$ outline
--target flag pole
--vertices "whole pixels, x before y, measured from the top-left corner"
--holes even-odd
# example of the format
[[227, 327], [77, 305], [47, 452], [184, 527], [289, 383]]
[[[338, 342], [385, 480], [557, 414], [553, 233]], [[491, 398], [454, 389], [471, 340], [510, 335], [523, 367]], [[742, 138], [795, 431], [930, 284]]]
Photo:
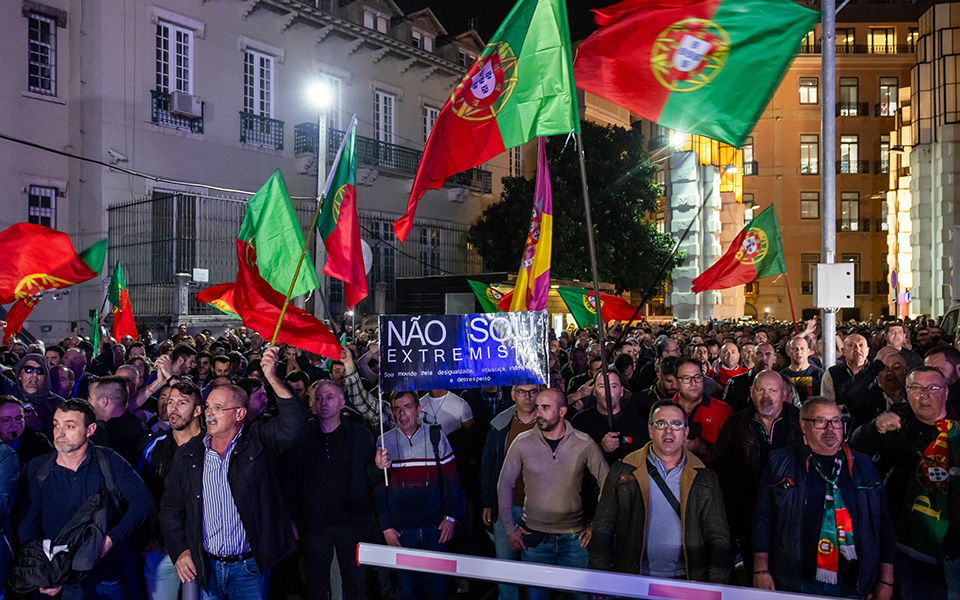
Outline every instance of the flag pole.
[[[321, 196], [315, 211], [310, 228], [305, 239], [297, 265], [288, 290], [285, 297], [277, 324], [270, 343], [271, 346], [275, 345], [287, 307], [289, 304], [300, 270], [305, 258], [310, 241], [317, 226], [323, 200], [325, 196]], [[331, 325], [333, 323], [331, 318]]]
[[581, 178], [589, 252], [593, 281], [594, 297], [597, 317], [598, 331], [598, 340], [600, 347], [601, 368], [604, 388], [607, 401], [607, 420], [610, 431], [614, 431], [614, 424], [609, 381], [608, 361], [606, 356], [604, 322], [602, 315], [602, 305], [599, 286], [599, 279], [594, 236], [592, 216], [589, 198], [586, 170], [581, 133], [577, 132], [576, 138]]
[[[383, 409], [382, 390], [378, 384], [377, 388], [378, 400], [378, 419], [380, 426], [380, 438], [385, 445], [385, 438], [383, 420]], [[387, 467], [383, 468], [385, 486], [389, 488], [389, 484]]]
[[784, 274], [784, 278], [787, 290], [788, 297], [791, 313], [792, 318], [794, 325], [794, 329], [795, 335], [798, 334], [798, 325], [794, 310], [791, 287], [787, 271], [785, 269]]

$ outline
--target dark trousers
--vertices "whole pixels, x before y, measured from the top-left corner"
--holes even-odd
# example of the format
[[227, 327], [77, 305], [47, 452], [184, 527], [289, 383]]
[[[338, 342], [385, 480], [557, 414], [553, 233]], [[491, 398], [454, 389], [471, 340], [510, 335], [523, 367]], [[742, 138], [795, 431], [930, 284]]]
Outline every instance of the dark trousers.
[[[448, 596], [449, 579], [445, 576], [426, 574], [408, 571], [398, 571], [397, 575], [400, 591], [399, 600], [445, 600]], [[418, 529], [409, 529], [399, 531], [399, 539], [402, 546], [406, 548], [441, 551], [446, 551], [446, 543], [439, 544], [439, 526], [431, 526]]]
[[328, 600], [330, 593], [330, 573], [333, 556], [335, 550], [342, 580], [343, 600], [363, 600], [365, 596], [365, 570], [355, 562], [358, 542], [351, 523], [330, 526], [322, 533], [302, 532], [300, 538], [300, 547], [303, 555], [305, 580], [309, 599], [314, 600]]

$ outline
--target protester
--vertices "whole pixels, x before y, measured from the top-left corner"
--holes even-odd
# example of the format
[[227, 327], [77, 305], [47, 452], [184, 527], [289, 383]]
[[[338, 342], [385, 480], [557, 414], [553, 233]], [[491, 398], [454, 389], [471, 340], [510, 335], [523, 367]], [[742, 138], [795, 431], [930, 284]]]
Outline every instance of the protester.
[[648, 428], [651, 442], [613, 465], [605, 481], [593, 525], [593, 538], [590, 545], [589, 564], [591, 568], [634, 574], [727, 584], [729, 576], [729, 535], [719, 483], [715, 475], [693, 454], [684, 448], [688, 427], [685, 410], [671, 400], [660, 400], [651, 409]]
[[41, 421], [43, 433], [50, 438], [53, 428], [53, 415], [63, 398], [52, 392], [49, 375], [50, 371], [45, 357], [39, 354], [26, 354], [18, 362], [14, 370], [16, 379], [14, 383], [5, 377], [0, 377], [0, 390], [4, 394], [14, 396], [34, 407]]
[[701, 363], [695, 359], [684, 358], [677, 364], [678, 393], [672, 400], [682, 407], [689, 421], [690, 427], [685, 444], [687, 448], [708, 465], [712, 462], [713, 448], [721, 427], [733, 412], [729, 405], [722, 401], [711, 397], [704, 392], [703, 383], [705, 378], [701, 369]]
[[468, 428], [473, 425], [473, 415], [469, 404], [457, 394], [447, 390], [432, 390], [427, 394], [421, 396], [419, 400], [424, 425], [440, 425], [442, 431], [447, 437], [462, 428]]
[[122, 378], [114, 376], [100, 377], [90, 388], [90, 404], [94, 409], [97, 419], [97, 429], [91, 440], [95, 444], [112, 448], [132, 466], [138, 465], [140, 454], [138, 450], [141, 440], [150, 433], [145, 424], [127, 410], [128, 392], [127, 382]]
[[952, 346], [943, 346], [931, 350], [924, 357], [924, 365], [935, 367], [944, 375], [948, 388], [948, 403], [960, 415], [960, 351]]
[[787, 342], [787, 350], [790, 360], [790, 365], [779, 373], [788, 379], [796, 387], [801, 403], [809, 397], [821, 395], [821, 383], [824, 373], [823, 369], [810, 363], [809, 359], [814, 354], [805, 336], [796, 335]]
[[731, 377], [745, 373], [748, 369], [740, 364], [740, 351], [737, 345], [732, 342], [728, 342], [722, 345], [717, 363], [711, 370], [710, 375], [720, 386], [725, 386]]
[[[571, 419], [571, 426], [586, 433], [599, 445], [608, 464], [612, 464], [645, 445], [649, 440], [648, 428], [636, 411], [622, 410], [621, 401], [623, 390], [619, 373], [611, 370], [608, 374], [611, 400], [606, 400], [606, 392], [601, 373], [594, 377], [594, 388], [597, 405], [580, 412]], [[610, 428], [608, 417], [612, 412], [613, 418], [613, 429]]]

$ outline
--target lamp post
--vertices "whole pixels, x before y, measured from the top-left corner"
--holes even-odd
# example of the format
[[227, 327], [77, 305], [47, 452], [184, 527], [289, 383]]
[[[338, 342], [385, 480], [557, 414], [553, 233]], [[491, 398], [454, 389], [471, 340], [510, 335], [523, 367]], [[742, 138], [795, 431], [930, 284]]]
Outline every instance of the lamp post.
[[[308, 86], [306, 93], [307, 100], [317, 111], [317, 187], [316, 195], [318, 204], [321, 200], [326, 178], [326, 161], [327, 129], [326, 109], [330, 103], [331, 95], [329, 86], [323, 81], [318, 79]], [[316, 265], [321, 268], [326, 260], [326, 253], [323, 241], [318, 234], [315, 239], [315, 247]], [[320, 289], [318, 294], [329, 318], [330, 314], [324, 296], [324, 290]], [[316, 308], [313, 312], [316, 316]]]

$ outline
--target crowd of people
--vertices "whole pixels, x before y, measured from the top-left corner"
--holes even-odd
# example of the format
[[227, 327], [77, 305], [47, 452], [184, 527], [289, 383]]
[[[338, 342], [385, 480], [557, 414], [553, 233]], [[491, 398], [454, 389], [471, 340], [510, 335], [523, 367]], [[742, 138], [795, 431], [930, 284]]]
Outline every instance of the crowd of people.
[[[289, 347], [267, 347], [260, 335], [241, 327], [218, 336], [181, 326], [168, 340], [106, 340], [97, 348], [77, 335], [53, 344], [13, 342], [0, 353], [0, 576], [4, 596], [168, 600], [201, 598], [430, 599], [477, 597], [477, 583], [435, 574], [366, 568], [355, 561], [359, 542], [835, 597], [887, 599], [960, 599], [960, 353], [927, 321], [849, 323], [839, 326], [836, 364], [825, 364], [820, 326], [813, 319], [806, 324], [778, 323], [643, 324], [609, 329], [603, 353], [592, 329], [550, 332], [548, 383], [378, 394], [379, 351], [376, 329], [360, 327], [335, 362]], [[550, 589], [501, 584], [485, 597], [548, 599]]]

